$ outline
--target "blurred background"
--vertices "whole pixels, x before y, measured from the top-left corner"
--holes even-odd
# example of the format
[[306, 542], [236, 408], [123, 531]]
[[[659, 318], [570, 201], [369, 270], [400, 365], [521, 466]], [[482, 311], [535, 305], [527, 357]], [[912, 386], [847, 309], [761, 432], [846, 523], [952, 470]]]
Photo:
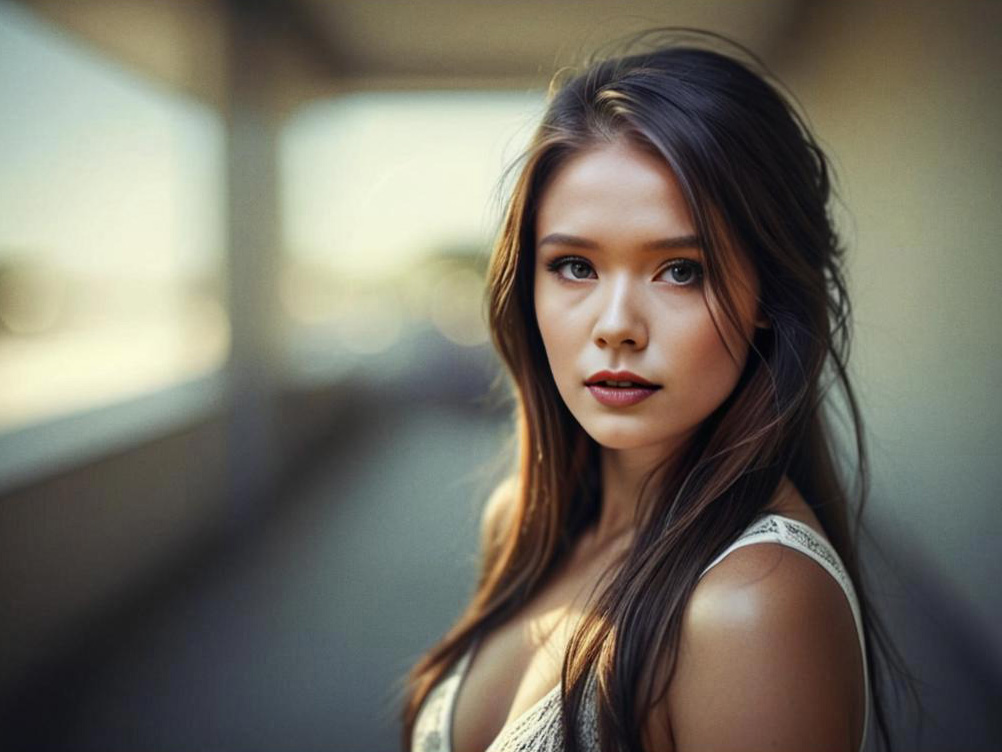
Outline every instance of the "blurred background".
[[753, 49], [796, 94], [836, 168], [856, 319], [853, 371], [862, 397], [875, 480], [866, 518], [879, 547], [863, 547], [872, 585], [929, 710], [923, 728], [907, 705], [893, 713], [903, 750], [993, 750], [1002, 747], [1002, 593], [997, 584], [1002, 546], [1001, 254], [1002, 3], [769, 0], [329, 1], [0, 0], [0, 747], [13, 750], [387, 750], [397, 748], [398, 679], [451, 623], [472, 591], [480, 506], [510, 465], [510, 408], [489, 387], [499, 372], [482, 317], [483, 276], [505, 189], [501, 174], [532, 133], [552, 73], [614, 38], [655, 25], [693, 25], [727, 34]]

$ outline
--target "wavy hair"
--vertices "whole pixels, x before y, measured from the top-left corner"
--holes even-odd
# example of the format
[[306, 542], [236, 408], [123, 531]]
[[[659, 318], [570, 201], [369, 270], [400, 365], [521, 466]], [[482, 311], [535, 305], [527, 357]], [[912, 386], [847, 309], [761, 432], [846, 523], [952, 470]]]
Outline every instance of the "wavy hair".
[[[455, 625], [411, 670], [403, 719], [404, 748], [408, 748], [417, 713], [428, 692], [476, 639], [514, 616], [599, 515], [599, 448], [567, 411], [553, 380], [534, 313], [535, 216], [543, 190], [570, 156], [622, 138], [661, 157], [680, 184], [702, 243], [706, 280], [727, 318], [716, 326], [739, 326], [732, 288], [737, 252], [751, 260], [761, 282], [760, 307], [770, 326], [756, 330], [744, 370], [732, 394], [699, 428], [680, 456], [670, 457], [646, 477], [637, 507], [634, 544], [603, 583], [570, 641], [561, 671], [561, 702], [566, 750], [578, 750], [576, 730], [588, 675], [596, 674], [599, 736], [602, 749], [640, 752], [643, 721], [666, 689], [646, 666], [652, 653], [665, 657], [669, 681], [677, 654], [683, 611], [705, 567], [763, 513], [784, 475], [788, 475], [815, 513], [856, 587], [863, 622], [873, 708], [882, 747], [891, 748], [886, 712], [878, 690], [882, 673], [874, 653], [878, 644], [889, 667], [904, 665], [868, 600], [857, 553], [868, 474], [860, 413], [847, 373], [851, 310], [842, 268], [844, 254], [830, 216], [831, 183], [829, 162], [800, 115], [749, 51], [716, 35], [685, 30], [685, 41], [660, 42], [651, 50], [595, 60], [551, 91], [549, 106], [522, 160], [488, 270], [488, 316], [493, 342], [510, 376], [518, 447], [510, 513], [503, 530], [485, 548], [476, 592]], [[826, 419], [826, 403], [833, 386], [839, 387], [853, 437], [854, 495], [842, 485], [837, 447]], [[709, 48], [727, 41], [743, 59]]]

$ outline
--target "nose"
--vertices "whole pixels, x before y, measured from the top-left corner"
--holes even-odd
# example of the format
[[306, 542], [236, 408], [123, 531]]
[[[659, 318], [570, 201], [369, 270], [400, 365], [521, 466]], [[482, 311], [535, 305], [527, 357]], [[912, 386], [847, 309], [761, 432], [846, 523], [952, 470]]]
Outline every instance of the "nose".
[[642, 349], [647, 346], [648, 336], [647, 324], [642, 309], [642, 304], [638, 297], [637, 291], [633, 290], [628, 279], [624, 276], [608, 283], [606, 295], [599, 297], [600, 310], [594, 326], [593, 339], [599, 347]]

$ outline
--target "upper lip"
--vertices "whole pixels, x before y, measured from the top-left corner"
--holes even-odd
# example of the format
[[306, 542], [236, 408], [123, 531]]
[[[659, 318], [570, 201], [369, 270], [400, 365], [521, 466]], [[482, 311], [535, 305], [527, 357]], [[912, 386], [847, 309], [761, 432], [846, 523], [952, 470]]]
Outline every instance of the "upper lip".
[[602, 381], [627, 381], [650, 387], [660, 387], [660, 385], [651, 382], [629, 371], [615, 371], [603, 370], [592, 375], [585, 381], [585, 385], [590, 385]]

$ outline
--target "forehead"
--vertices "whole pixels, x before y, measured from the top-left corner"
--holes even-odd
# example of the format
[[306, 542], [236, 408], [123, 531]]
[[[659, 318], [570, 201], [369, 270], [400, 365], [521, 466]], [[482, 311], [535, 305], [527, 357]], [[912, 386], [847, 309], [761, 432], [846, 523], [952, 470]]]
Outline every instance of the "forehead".
[[[557, 169], [540, 196], [534, 229], [536, 242], [552, 233], [569, 235], [587, 240], [599, 249], [619, 251], [632, 257], [639, 247], [659, 240], [697, 235], [691, 211], [675, 174], [661, 157], [623, 140], [578, 152]], [[717, 297], [717, 287], [726, 288], [727, 294], [739, 298], [759, 296], [759, 281], [754, 262], [733, 238], [718, 214], [709, 218], [713, 227], [713, 248], [706, 248], [706, 238], [702, 239], [701, 257], [705, 265], [716, 269], [717, 284], [710, 278], [711, 296]]]
[[628, 142], [618, 142], [596, 146], [572, 156], [557, 170], [540, 196], [536, 219], [536, 237], [551, 232], [565, 232], [600, 241], [628, 233], [639, 236], [650, 235], [659, 237], [676, 234], [693, 234], [693, 222], [687, 201], [675, 176], [663, 159]]

